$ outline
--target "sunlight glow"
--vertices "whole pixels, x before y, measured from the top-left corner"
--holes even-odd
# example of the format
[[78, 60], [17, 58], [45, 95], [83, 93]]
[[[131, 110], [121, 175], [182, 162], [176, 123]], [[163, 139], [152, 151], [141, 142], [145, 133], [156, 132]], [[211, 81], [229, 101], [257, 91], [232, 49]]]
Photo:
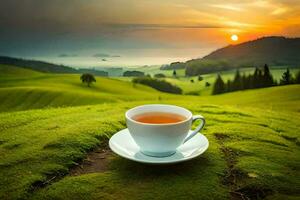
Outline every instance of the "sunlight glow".
[[234, 35], [231, 36], [231, 40], [233, 41], [237, 41], [238, 40], [238, 36], [234, 34]]

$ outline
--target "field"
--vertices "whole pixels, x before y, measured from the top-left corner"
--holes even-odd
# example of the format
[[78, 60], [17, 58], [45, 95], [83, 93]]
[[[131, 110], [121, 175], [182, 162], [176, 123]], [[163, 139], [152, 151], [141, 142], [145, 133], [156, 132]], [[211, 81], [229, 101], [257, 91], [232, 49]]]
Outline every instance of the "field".
[[[173, 84], [179, 86], [183, 90], [184, 94], [200, 95], [203, 96], [211, 95], [212, 89], [213, 84], [217, 75], [217, 73], [206, 74], [202, 75], [203, 79], [202, 81], [198, 81], [198, 76], [192, 77], [185, 77], [185, 73], [183, 69], [176, 70], [177, 74], [177, 78], [173, 78], [172, 73], [174, 72], [171, 70], [161, 70], [157, 67], [152, 67], [147, 71], [142, 68], [138, 68], [137, 70], [143, 71], [147, 74], [154, 76], [155, 74], [162, 73], [168, 77], [164, 79]], [[286, 67], [283, 66], [271, 67], [271, 72], [275, 80], [279, 81], [282, 75], [286, 70]], [[229, 70], [220, 72], [221, 75], [224, 81], [233, 80], [236, 70]], [[240, 70], [241, 75], [246, 74], [254, 74], [254, 68], [244, 68]], [[126, 81], [130, 81], [133, 79], [129, 77], [119, 77], [115, 79]], [[290, 71], [294, 76], [300, 69], [298, 68], [291, 68]], [[207, 81], [211, 86], [207, 87], [205, 85]], [[191, 82], [192, 79], [195, 82]]]
[[[90, 88], [80, 83], [78, 75], [54, 75], [40, 73], [8, 66], [0, 66], [0, 72], [0, 159], [0, 199], [230, 199], [300, 199], [300, 185], [300, 85], [281, 86], [262, 89], [243, 91], [214, 96], [197, 96], [171, 95], [159, 92], [147, 87], [133, 84], [127, 81], [97, 77], [97, 83]], [[162, 103], [180, 105], [192, 110], [194, 114], [201, 114], [207, 118], [207, 125], [203, 131], [210, 141], [209, 150], [196, 159], [182, 164], [163, 166], [149, 166], [129, 161], [112, 154], [97, 159], [106, 163], [105, 167], [84, 169], [95, 164], [90, 158], [91, 153], [108, 152], [107, 141], [117, 130], [125, 129], [124, 112], [131, 107], [149, 103]], [[75, 168], [80, 168], [80, 173], [73, 173]]]
[[160, 93], [153, 89], [142, 85], [134, 85], [130, 82], [125, 82], [107, 78], [97, 77], [97, 82], [90, 88], [80, 82], [80, 75], [64, 74], [57, 75], [42, 73], [16, 67], [0, 65], [0, 96], [1, 102], [0, 107], [0, 111], [25, 110], [30, 108], [57, 107], [84, 105], [88, 105], [101, 103], [127, 101], [137, 100], [137, 98], [141, 100], [164, 98], [167, 97], [164, 93]]

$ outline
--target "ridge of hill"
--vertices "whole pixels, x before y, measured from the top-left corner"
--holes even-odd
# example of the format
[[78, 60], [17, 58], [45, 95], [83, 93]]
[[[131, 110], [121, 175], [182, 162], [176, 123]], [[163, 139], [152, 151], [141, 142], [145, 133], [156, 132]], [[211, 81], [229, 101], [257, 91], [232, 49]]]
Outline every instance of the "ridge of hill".
[[300, 67], [300, 38], [290, 38], [274, 36], [269, 37], [263, 37], [255, 40], [249, 41], [234, 45], [230, 45], [216, 50], [204, 57], [199, 59], [194, 59], [184, 62], [175, 62], [161, 68], [162, 69], [175, 69], [186, 68], [186, 75], [192, 76], [195, 75], [220, 71], [238, 68], [247, 67], [252, 67], [261, 66], [265, 64], [272, 66], [279, 66]]

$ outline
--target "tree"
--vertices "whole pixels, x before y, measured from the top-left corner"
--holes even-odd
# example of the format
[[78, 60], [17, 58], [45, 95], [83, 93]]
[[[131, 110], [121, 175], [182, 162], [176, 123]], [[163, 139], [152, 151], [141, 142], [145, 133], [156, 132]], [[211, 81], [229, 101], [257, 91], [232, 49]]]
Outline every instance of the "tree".
[[93, 82], [97, 82], [96, 81], [95, 77], [91, 74], [87, 73], [85, 73], [81, 75], [80, 80], [81, 78], [82, 83], [86, 83], [89, 88], [90, 86]]
[[263, 75], [262, 71], [258, 68], [256, 66], [255, 70], [252, 80], [252, 88], [259, 88], [263, 86], [262, 81], [263, 83]]
[[232, 86], [233, 86], [232, 90], [234, 91], [243, 89], [242, 86], [242, 78], [240, 74], [239, 70], [237, 70], [234, 78]]
[[280, 81], [280, 85], [285, 85], [292, 84], [293, 80], [292, 81], [292, 76], [289, 70], [289, 68], [287, 68], [287, 71], [283, 73], [282, 77]]
[[266, 63], [264, 66], [263, 80], [262, 85], [263, 83], [263, 87], [269, 87], [274, 85], [274, 81], [269, 69], [268, 65]]
[[194, 83], [194, 80], [192, 79], [189, 81], [192, 83]]
[[300, 71], [298, 71], [298, 73], [296, 75], [295, 83], [298, 84], [300, 84]]
[[133, 70], [135, 71], [125, 71], [123, 74], [124, 77], [140, 77], [145, 76], [144, 72]]
[[219, 94], [224, 93], [226, 88], [225, 87], [224, 81], [222, 79], [220, 74], [218, 74], [216, 81], [214, 84], [213, 90], [212, 94]]
[[199, 75], [198, 77], [198, 81], [202, 81], [203, 79], [203, 77]]
[[205, 85], [205, 87], [209, 87], [211, 84], [208, 82], [206, 82]]
[[173, 71], [173, 76], [176, 77], [177, 75], [177, 73], [175, 69]]
[[176, 86], [177, 85], [172, 85], [172, 84], [164, 80], [160, 79], [145, 77], [137, 77], [133, 79], [132, 82], [135, 83], [146, 85], [147, 85], [153, 88], [163, 92], [178, 94], [182, 94], [182, 89]]
[[227, 81], [226, 88], [226, 92], [231, 92], [232, 90], [232, 81], [228, 79]]
[[165, 74], [161, 73], [157, 73], [159, 74], [155, 74], [154, 77], [157, 78], [165, 78], [166, 77]]

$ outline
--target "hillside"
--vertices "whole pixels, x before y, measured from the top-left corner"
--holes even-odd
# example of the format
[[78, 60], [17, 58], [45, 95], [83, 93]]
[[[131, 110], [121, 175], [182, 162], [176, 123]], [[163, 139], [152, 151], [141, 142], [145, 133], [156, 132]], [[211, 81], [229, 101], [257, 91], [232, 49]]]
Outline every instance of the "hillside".
[[103, 71], [92, 69], [77, 69], [70, 67], [62, 65], [59, 65], [51, 63], [40, 61], [34, 60], [30, 60], [18, 58], [9, 57], [5, 56], [0, 56], [0, 64], [4, 65], [17, 67], [34, 70], [37, 71], [47, 73], [91, 73], [95, 75], [102, 76], [108, 76], [108, 73]]
[[[6, 113], [0, 113], [0, 199], [92, 199], [181, 199], [235, 199], [297, 199], [299, 195], [299, 142], [300, 138], [299, 131], [299, 106], [300, 101], [299, 90], [299, 85], [262, 89], [202, 98], [196, 98], [192, 101], [184, 96], [177, 96], [169, 100], [158, 100], [121, 102], [65, 108], [57, 108]], [[160, 102], [183, 106], [191, 110], [195, 114], [201, 114], [207, 118], [207, 124], [203, 132], [210, 142], [209, 150], [196, 159], [182, 164], [163, 166], [151, 166], [135, 163], [112, 154], [101, 157], [100, 162], [108, 162], [105, 168], [97, 171], [97, 168], [77, 174], [72, 173], [73, 166], [87, 167], [81, 164], [81, 159], [85, 158], [86, 162], [93, 167], [99, 162], [86, 157], [88, 152], [109, 152], [105, 145], [110, 137], [119, 130], [125, 128], [124, 113], [127, 109], [137, 105]]]
[[184, 63], [175, 62], [168, 66], [162, 69], [173, 69], [186, 68], [186, 74], [191, 76], [194, 75], [219, 71], [243, 67], [260, 66], [264, 65], [266, 63], [272, 66], [279, 66], [300, 67], [300, 38], [271, 37], [265, 37], [255, 40], [246, 42], [235, 45], [230, 45], [226, 47], [219, 49], [200, 59], [196, 59], [190, 60]]
[[296, 66], [294, 65], [300, 66], [300, 38], [271, 37], [264, 37], [259, 39], [242, 43], [235, 45], [231, 45], [227, 47], [219, 49], [202, 58], [204, 59], [208, 59], [225, 60], [236, 65], [247, 66], [251, 65], [255, 66], [262, 65], [266, 63], [272, 65], [283, 66], [281, 65]]
[[32, 70], [20, 68], [14, 66], [0, 65], [0, 112], [42, 108], [47, 107], [54, 107], [73, 106], [102, 103], [138, 100], [143, 100], [163, 98], [167, 95], [145, 86], [128, 82], [102, 77], [96, 76], [96, 82], [89, 88], [80, 82], [80, 75], [72, 74], [53, 74], [37, 72]]

